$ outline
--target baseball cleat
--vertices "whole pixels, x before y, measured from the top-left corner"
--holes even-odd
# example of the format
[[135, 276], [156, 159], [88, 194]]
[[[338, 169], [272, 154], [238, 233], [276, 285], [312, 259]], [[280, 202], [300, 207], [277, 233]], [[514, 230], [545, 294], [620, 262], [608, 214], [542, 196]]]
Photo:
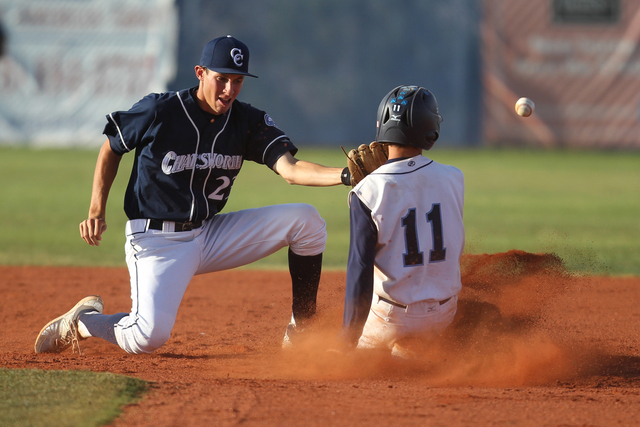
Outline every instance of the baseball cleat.
[[103, 302], [100, 296], [89, 296], [80, 301], [69, 311], [63, 315], [49, 322], [40, 332], [35, 343], [35, 353], [59, 353], [72, 346], [74, 353], [76, 345], [78, 348], [78, 353], [82, 355], [78, 342], [82, 338], [78, 333], [78, 318], [80, 314], [95, 311], [102, 313], [104, 306]]
[[282, 343], [282, 348], [284, 349], [288, 349], [293, 347], [290, 336], [290, 330], [292, 335], [294, 330], [295, 332], [295, 325], [291, 323], [287, 326], [287, 327]]
[[402, 360], [416, 360], [418, 357], [416, 352], [411, 350], [407, 347], [401, 346], [396, 343], [392, 348], [391, 355], [393, 359]]
[[290, 349], [300, 341], [300, 336], [304, 331], [304, 329], [297, 328], [294, 323], [289, 323], [284, 336], [282, 344], [282, 349]]

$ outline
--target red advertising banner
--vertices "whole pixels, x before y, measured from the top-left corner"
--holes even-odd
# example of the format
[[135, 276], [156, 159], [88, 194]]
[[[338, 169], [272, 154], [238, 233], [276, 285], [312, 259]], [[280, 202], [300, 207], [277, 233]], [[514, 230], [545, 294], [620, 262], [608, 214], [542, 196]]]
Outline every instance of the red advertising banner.
[[[613, 148], [640, 149], [640, 0], [484, 0], [484, 15], [482, 24], [484, 104], [483, 136], [488, 145], [507, 145], [561, 147]], [[515, 103], [521, 97], [530, 98], [536, 104], [532, 116], [522, 117], [516, 114]]]

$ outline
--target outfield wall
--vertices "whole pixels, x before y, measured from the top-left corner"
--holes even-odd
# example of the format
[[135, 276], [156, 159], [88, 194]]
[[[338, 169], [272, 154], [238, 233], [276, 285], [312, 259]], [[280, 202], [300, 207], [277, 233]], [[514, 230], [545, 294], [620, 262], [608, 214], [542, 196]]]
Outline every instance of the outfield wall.
[[[491, 145], [522, 145], [550, 147], [640, 148], [640, 2], [635, 0], [485, 0], [482, 29], [483, 51], [484, 122], [484, 139]], [[522, 96], [530, 97], [536, 104], [535, 114], [528, 118], [517, 117], [514, 110], [515, 101]]]
[[[640, 0], [413, 0], [398, 6], [384, 0], [339, 0], [218, 2], [209, 0], [0, 0], [0, 20], [7, 36], [4, 55], [0, 59], [0, 142], [31, 145], [92, 146], [101, 144], [106, 113], [127, 108], [149, 92], [180, 89], [197, 84], [193, 70], [204, 44], [213, 37], [232, 34], [251, 46], [251, 70], [261, 78], [248, 80], [239, 99], [267, 110], [281, 128], [298, 144], [329, 144], [350, 146], [371, 141], [375, 136], [375, 116], [380, 99], [393, 87], [404, 83], [425, 86], [436, 94], [444, 121], [441, 130], [440, 146], [515, 145], [550, 147], [640, 148]], [[531, 97], [537, 105], [534, 115], [525, 119], [516, 115], [513, 106], [519, 96]]]
[[167, 82], [175, 76], [175, 46], [177, 39], [177, 14], [172, 0], [0, 0], [0, 17], [7, 36], [5, 53], [0, 60], [0, 141], [31, 145], [66, 146], [99, 144], [105, 139], [101, 134], [106, 122], [105, 115], [117, 109], [127, 109], [148, 92], [166, 90]]
[[478, 37], [480, 6], [479, 0], [411, 0], [399, 6], [386, 0], [329, 0], [281, 1], [247, 0], [228, 2], [207, 0], [125, 0], [0, 0], [0, 17], [9, 33], [8, 54], [0, 60], [0, 144], [8, 140], [33, 144], [101, 144], [104, 116], [115, 109], [125, 109], [150, 91], [175, 90], [197, 85], [193, 67], [199, 61], [202, 48], [211, 38], [232, 34], [251, 47], [251, 71], [260, 77], [246, 80], [240, 99], [267, 111], [279, 126], [299, 145], [331, 144], [351, 147], [374, 140], [377, 105], [387, 92], [402, 83], [426, 86], [436, 94], [445, 120], [439, 144], [464, 146], [480, 144], [480, 79]]

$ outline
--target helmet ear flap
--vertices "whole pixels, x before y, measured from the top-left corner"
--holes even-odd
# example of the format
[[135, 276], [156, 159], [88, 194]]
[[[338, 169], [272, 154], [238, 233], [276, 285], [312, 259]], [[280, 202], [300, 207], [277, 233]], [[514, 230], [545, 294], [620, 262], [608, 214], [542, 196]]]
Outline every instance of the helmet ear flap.
[[433, 146], [437, 140], [440, 134], [436, 131], [430, 131], [428, 132], [427, 132], [424, 138], [424, 142], [421, 147], [422, 148], [426, 150], [430, 150]]
[[437, 131], [431, 131], [426, 133], [425, 139], [429, 142], [436, 142], [439, 136], [439, 132]]

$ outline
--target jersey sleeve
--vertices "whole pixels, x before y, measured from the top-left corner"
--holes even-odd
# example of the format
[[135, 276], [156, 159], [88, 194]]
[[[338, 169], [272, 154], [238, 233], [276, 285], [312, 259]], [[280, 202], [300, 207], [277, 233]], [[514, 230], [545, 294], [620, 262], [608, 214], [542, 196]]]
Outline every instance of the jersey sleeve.
[[249, 149], [245, 156], [246, 159], [260, 164], [264, 164], [272, 169], [278, 159], [287, 152], [291, 152], [294, 156], [298, 150], [283, 131], [277, 127], [275, 123], [267, 113], [254, 107], [248, 106], [250, 123], [249, 132]]
[[121, 155], [135, 149], [144, 139], [145, 134], [155, 120], [156, 114], [156, 102], [157, 94], [151, 94], [138, 101], [129, 111], [117, 111], [107, 115], [107, 123], [104, 128], [103, 132], [109, 139], [112, 150], [117, 154]]
[[371, 216], [371, 210], [352, 192], [350, 196], [350, 241], [345, 296], [345, 302], [342, 329], [340, 333], [341, 340], [348, 346], [355, 346], [361, 334], [367, 319], [372, 302], [374, 286], [374, 272], [375, 250], [378, 238], [378, 232]]

